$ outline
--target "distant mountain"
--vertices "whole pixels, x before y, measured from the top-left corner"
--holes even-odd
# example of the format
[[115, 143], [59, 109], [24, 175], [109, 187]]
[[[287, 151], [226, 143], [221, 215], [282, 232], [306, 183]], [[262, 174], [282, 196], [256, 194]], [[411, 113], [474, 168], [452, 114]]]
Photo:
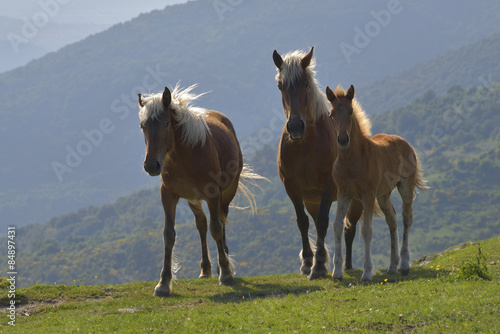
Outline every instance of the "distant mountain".
[[379, 113], [405, 105], [427, 90], [432, 90], [439, 94], [444, 93], [451, 85], [460, 85], [466, 88], [480, 86], [487, 86], [500, 78], [500, 63], [495, 55], [500, 54], [500, 33], [494, 35], [432, 59], [416, 65], [409, 69], [392, 76], [377, 80], [369, 85], [361, 87], [358, 91], [362, 94], [361, 103], [367, 106], [370, 113]]
[[[68, 46], [15, 70], [0, 74], [0, 154], [3, 163], [0, 167], [0, 233], [4, 233], [6, 224], [22, 225], [45, 221], [54, 215], [106, 202], [145, 186], [158, 183], [158, 179], [148, 177], [141, 170], [144, 148], [143, 139], [138, 127], [136, 97], [138, 92], [157, 91], [181, 81], [183, 86], [199, 83], [198, 92], [211, 91], [198, 102], [200, 106], [222, 111], [232, 119], [240, 138], [269, 125], [270, 120], [281, 110], [281, 102], [274, 78], [275, 68], [270, 55], [275, 48], [282, 53], [315, 45], [318, 79], [324, 86], [340, 83], [361, 86], [388, 75], [393, 75], [418, 63], [486, 37], [500, 30], [500, 2], [492, 0], [474, 3], [464, 0], [393, 2], [364, 0], [352, 4], [344, 1], [308, 2], [293, 0], [227, 2], [223, 1], [213, 2], [199, 0], [149, 13]], [[388, 85], [392, 90], [383, 92], [385, 100], [398, 99], [397, 85]], [[489, 48], [484, 57], [497, 60], [498, 51]], [[470, 72], [470, 83], [485, 72], [483, 68], [477, 73]], [[440, 68], [433, 70], [436, 76], [449, 75]], [[477, 68], [483, 63], [483, 58], [469, 60], [479, 62]], [[365, 103], [366, 110], [376, 109]]]
[[64, 46], [78, 41], [92, 34], [105, 30], [110, 25], [98, 24], [65, 24], [50, 22], [44, 24], [38, 23], [39, 27], [34, 22], [28, 18], [22, 19], [14, 19], [0, 15], [0, 73], [25, 65], [30, 61], [41, 57], [49, 52], [53, 52]]
[[[373, 117], [373, 133], [384, 132], [398, 134], [409, 140], [417, 150], [423, 163], [423, 172], [430, 189], [418, 195], [414, 203], [414, 222], [410, 234], [410, 247], [413, 261], [424, 255], [467, 241], [483, 239], [500, 234], [500, 126], [500, 84], [494, 84], [486, 87], [466, 89], [459, 86], [451, 86], [443, 97], [429, 90], [411, 104]], [[163, 248], [162, 233], [164, 218], [158, 187], [144, 190], [99, 207], [89, 207], [54, 218], [44, 224], [35, 224], [17, 229], [16, 241], [19, 246], [17, 255], [19, 272], [17, 283], [22, 286], [38, 283], [92, 284], [91, 277], [98, 276], [100, 282], [111, 283], [158, 279], [162, 263]], [[297, 272], [300, 265], [298, 255], [301, 245], [293, 208], [276, 173], [276, 143], [262, 148], [250, 162], [258, 172], [272, 179], [273, 183], [262, 183], [262, 191], [255, 189], [259, 210], [253, 218], [247, 211], [230, 210], [227, 233], [229, 249], [237, 262], [237, 276], [247, 276]], [[174, 251], [181, 263], [178, 278], [197, 277], [199, 273], [200, 250], [199, 237], [190, 211], [183, 199], [177, 208], [176, 221], [176, 244]], [[388, 228], [384, 221], [376, 217], [373, 226], [372, 253], [376, 269], [387, 267], [390, 253]], [[354, 252], [355, 267], [361, 267], [363, 259], [362, 241], [356, 237]], [[394, 194], [393, 199], [398, 215], [400, 239], [402, 231], [400, 195]], [[208, 236], [212, 257], [216, 258], [215, 242]], [[327, 233], [327, 244], [333, 246], [333, 228]], [[0, 268], [7, 268], [7, 256], [1, 256]], [[332, 207], [331, 222], [335, 211]], [[438, 110], [446, 110], [443, 116]], [[315, 235], [312, 225], [310, 231]]]

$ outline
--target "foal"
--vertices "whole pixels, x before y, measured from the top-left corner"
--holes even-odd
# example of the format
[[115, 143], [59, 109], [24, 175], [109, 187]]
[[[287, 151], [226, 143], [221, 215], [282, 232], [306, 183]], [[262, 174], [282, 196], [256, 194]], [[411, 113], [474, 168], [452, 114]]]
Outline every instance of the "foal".
[[[336, 140], [339, 152], [333, 168], [333, 177], [338, 187], [337, 211], [334, 221], [335, 247], [333, 279], [342, 279], [342, 260], [341, 239], [344, 226], [343, 222], [350, 202], [357, 199], [363, 203], [364, 211], [364, 222], [361, 230], [365, 248], [362, 281], [369, 281], [372, 277], [372, 265], [370, 245], [372, 236], [372, 214], [374, 206], [377, 201], [389, 227], [391, 239], [391, 263], [387, 273], [396, 273], [401, 256], [401, 275], [408, 275], [410, 268], [410, 255], [408, 241], [409, 233], [413, 220], [412, 202], [417, 192], [417, 188], [423, 190], [427, 188], [422, 177], [420, 162], [412, 146], [405, 139], [394, 135], [378, 134], [370, 138], [370, 121], [354, 98], [355, 92], [352, 84], [346, 93], [340, 86], [334, 92], [327, 86], [326, 95], [331, 104], [330, 115], [337, 134]], [[398, 239], [396, 213], [390, 199], [390, 194], [396, 186], [403, 202], [403, 243], [399, 257], [398, 252]]]

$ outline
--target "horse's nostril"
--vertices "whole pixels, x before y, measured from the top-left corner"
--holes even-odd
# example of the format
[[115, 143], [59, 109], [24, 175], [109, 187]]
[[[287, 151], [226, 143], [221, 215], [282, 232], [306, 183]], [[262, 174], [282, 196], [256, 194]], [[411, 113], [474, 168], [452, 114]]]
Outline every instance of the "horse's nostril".
[[347, 146], [349, 143], [349, 136], [347, 135], [343, 136], [339, 135], [337, 138], [338, 144], [343, 147]]
[[155, 161], [153, 162], [144, 162], [144, 170], [149, 174], [154, 175], [158, 175], [161, 171], [161, 165], [159, 161]]

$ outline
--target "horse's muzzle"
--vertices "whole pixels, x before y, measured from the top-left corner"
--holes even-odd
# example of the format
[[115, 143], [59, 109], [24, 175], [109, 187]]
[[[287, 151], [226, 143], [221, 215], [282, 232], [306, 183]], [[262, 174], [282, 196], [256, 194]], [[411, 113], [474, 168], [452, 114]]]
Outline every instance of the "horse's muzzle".
[[341, 149], [346, 149], [348, 148], [350, 143], [350, 139], [348, 134], [347, 134], [344, 136], [339, 135], [337, 138], [338, 143]]
[[148, 162], [144, 162], [144, 170], [151, 176], [156, 176], [160, 174], [161, 172], [161, 165], [159, 161], [155, 160], [154, 161]]
[[305, 129], [305, 122], [301, 119], [295, 119], [287, 122], [286, 129], [289, 135], [292, 140], [300, 140], [304, 137]]

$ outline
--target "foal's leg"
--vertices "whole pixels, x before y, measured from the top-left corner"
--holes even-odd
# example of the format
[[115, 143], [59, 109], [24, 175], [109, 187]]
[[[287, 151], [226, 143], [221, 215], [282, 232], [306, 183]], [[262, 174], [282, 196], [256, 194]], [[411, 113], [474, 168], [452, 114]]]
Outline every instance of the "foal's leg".
[[161, 188], [161, 198], [165, 214], [165, 223], [163, 236], [164, 238], [164, 262], [160, 280], [158, 284], [155, 288], [155, 296], [164, 297], [169, 296], [172, 288], [171, 282], [172, 280], [172, 253], [175, 241], [176, 233], [174, 228], [175, 224], [175, 211], [179, 198], [168, 191], [163, 185]]
[[403, 204], [403, 214], [402, 212], [403, 220], [403, 237], [401, 251], [401, 263], [400, 267], [401, 273], [404, 276], [408, 275], [410, 271], [410, 262], [409, 239], [409, 232], [413, 222], [413, 211], [412, 206], [414, 190], [408, 183], [407, 179], [398, 182], [398, 190], [401, 196]]
[[347, 213], [348, 224], [346, 225], [344, 230], [345, 234], [344, 234], [346, 253], [344, 269], [352, 269], [352, 245], [355, 237], [356, 231], [356, 227], [357, 223], [360, 218], [363, 211], [363, 207], [362, 203], [356, 200], [352, 200], [350, 204], [349, 209]]
[[300, 253], [300, 258], [302, 263], [300, 268], [300, 272], [305, 275], [310, 274], [313, 261], [314, 254], [312, 250], [308, 235], [309, 225], [309, 220], [305, 212], [302, 197], [297, 187], [293, 184], [284, 180], [283, 182], [288, 195], [291, 200], [295, 210], [297, 219], [297, 225], [301, 234], [302, 244], [302, 250]]
[[343, 263], [342, 256], [342, 235], [344, 228], [344, 220], [349, 207], [350, 202], [350, 198], [343, 194], [339, 192], [337, 200], [337, 209], [333, 224], [334, 232], [334, 238], [335, 242], [334, 247], [334, 261], [333, 276], [334, 280], [342, 280], [343, 276], [342, 267]]
[[208, 201], [208, 205], [210, 213], [210, 231], [212, 236], [216, 243], [218, 251], [218, 264], [220, 272], [219, 276], [219, 280], [220, 284], [229, 285], [233, 285], [233, 272], [234, 270], [231, 263], [224, 244], [224, 229], [223, 224], [221, 220], [220, 205], [220, 196], [216, 196]]
[[360, 281], [370, 281], [372, 277], [372, 273], [373, 267], [371, 256], [371, 250], [372, 228], [372, 220], [373, 210], [375, 202], [375, 194], [366, 194], [363, 199], [364, 215], [364, 219], [363, 224], [361, 229], [361, 233], [364, 241], [364, 257], [363, 274]]
[[399, 247], [398, 244], [398, 238], [397, 223], [396, 212], [390, 200], [390, 193], [385, 195], [380, 196], [377, 198], [380, 208], [384, 214], [386, 222], [388, 226], [390, 231], [391, 245], [391, 262], [388, 271], [389, 274], [397, 274], [397, 267], [399, 263], [400, 259], [398, 252]]
[[196, 226], [200, 236], [201, 246], [202, 259], [200, 264], [201, 268], [200, 278], [208, 278], [212, 276], [211, 265], [207, 243], [207, 220], [206, 216], [203, 211], [201, 203], [197, 204], [189, 203], [189, 205], [195, 217]]

